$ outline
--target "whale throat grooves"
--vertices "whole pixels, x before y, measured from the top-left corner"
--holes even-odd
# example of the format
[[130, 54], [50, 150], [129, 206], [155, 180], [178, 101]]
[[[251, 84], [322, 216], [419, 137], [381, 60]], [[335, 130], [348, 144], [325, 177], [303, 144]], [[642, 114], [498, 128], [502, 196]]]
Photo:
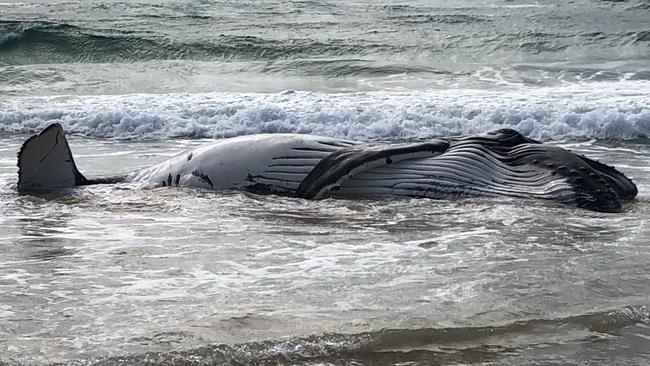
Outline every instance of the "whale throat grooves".
[[637, 189], [630, 179], [614, 168], [571, 152], [559, 146], [543, 144], [525, 137], [513, 130], [504, 129], [480, 135], [436, 140], [430, 142], [392, 145], [357, 145], [334, 152], [319, 162], [301, 183], [296, 192], [296, 196], [304, 198], [390, 196], [422, 197], [436, 199], [504, 196], [509, 197], [542, 199], [602, 212], [618, 212], [622, 210], [622, 203], [631, 199], [637, 194]]

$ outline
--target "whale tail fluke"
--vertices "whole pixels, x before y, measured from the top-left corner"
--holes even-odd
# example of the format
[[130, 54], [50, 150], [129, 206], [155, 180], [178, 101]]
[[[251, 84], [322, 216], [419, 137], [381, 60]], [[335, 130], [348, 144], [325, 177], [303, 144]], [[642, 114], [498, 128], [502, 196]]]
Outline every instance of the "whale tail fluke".
[[19, 177], [17, 191], [22, 194], [54, 190], [88, 184], [88, 180], [78, 171], [61, 124], [52, 124], [37, 135], [32, 136], [23, 144], [18, 156]]

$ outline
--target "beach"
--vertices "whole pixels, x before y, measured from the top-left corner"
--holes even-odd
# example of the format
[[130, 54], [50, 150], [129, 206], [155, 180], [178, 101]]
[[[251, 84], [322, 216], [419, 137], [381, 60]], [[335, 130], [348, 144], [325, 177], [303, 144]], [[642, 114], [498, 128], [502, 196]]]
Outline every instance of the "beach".
[[[0, 365], [428, 365], [433, 364], [532, 365], [642, 365], [650, 362], [650, 246], [650, 8], [644, 1], [382, 1], [362, 3], [346, 1], [90, 1], [0, 1], [0, 295]], [[371, 142], [419, 141], [512, 128], [533, 139], [560, 146], [616, 167], [635, 181], [640, 194], [619, 213], [600, 213], [543, 201], [500, 198], [445, 200], [392, 198], [307, 200], [280, 196], [166, 187], [144, 189], [126, 183], [80, 187], [47, 198], [18, 194], [16, 156], [24, 140], [55, 122], [64, 127], [79, 170], [88, 177], [109, 176], [147, 167], [195, 147], [226, 138], [261, 133], [300, 133]]]

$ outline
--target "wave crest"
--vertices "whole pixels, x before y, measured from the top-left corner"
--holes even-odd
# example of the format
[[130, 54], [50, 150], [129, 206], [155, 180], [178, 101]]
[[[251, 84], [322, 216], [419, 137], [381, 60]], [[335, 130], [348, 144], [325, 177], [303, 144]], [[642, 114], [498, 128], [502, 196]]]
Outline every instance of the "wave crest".
[[189, 350], [164, 353], [147, 353], [113, 357], [91, 363], [95, 365], [135, 364], [168, 364], [255, 365], [302, 364], [317, 361], [338, 364], [351, 362], [389, 364], [395, 363], [438, 364], [479, 362], [524, 352], [532, 346], [549, 346], [588, 338], [599, 333], [609, 333], [631, 325], [648, 322], [648, 310], [646, 306], [629, 306], [620, 309], [556, 319], [535, 319], [503, 325], [476, 327], [403, 329], [390, 329], [349, 335], [332, 333], [280, 340], [257, 341], [233, 345], [212, 345]]
[[[299, 74], [321, 69], [323, 60], [336, 66], [333, 71], [325, 69], [322, 73], [331, 76], [364, 75], [378, 73], [389, 75], [411, 72], [449, 72], [448, 67], [461, 73], [474, 62], [499, 64], [504, 63], [539, 61], [538, 54], [548, 54], [543, 60], [566, 60], [566, 54], [579, 55], [571, 58], [579, 62], [603, 57], [603, 52], [624, 54], [628, 60], [645, 57], [649, 35], [648, 29], [604, 32], [580, 32], [569, 36], [552, 30], [545, 32], [512, 30], [494, 34], [480, 32], [467, 34], [455, 32], [441, 40], [432, 39], [413, 45], [395, 39], [368, 34], [358, 38], [338, 37], [323, 39], [314, 36], [274, 37], [261, 33], [204, 34], [193, 26], [194, 18], [201, 15], [194, 15], [189, 18], [186, 32], [178, 31], [174, 35], [137, 30], [137, 22], [133, 27], [102, 24], [104, 28], [90, 25], [28, 21], [0, 21], [0, 64], [15, 65], [89, 62], [93, 63], [150, 61], [155, 60], [250, 61], [262, 61], [271, 63], [268, 71], [280, 71]], [[492, 18], [461, 14], [406, 13], [389, 16], [385, 21], [387, 27], [401, 27], [428, 23], [451, 27], [464, 24], [490, 23]], [[268, 27], [270, 31], [279, 27], [292, 34], [292, 23], [273, 23], [269, 25], [260, 24], [259, 27]], [[457, 69], [443, 60], [455, 57], [471, 63]], [[326, 28], [335, 26], [339, 23], [327, 23], [312, 26]], [[208, 17], [200, 20], [215, 22], [219, 20]], [[350, 64], [361, 69], [345, 69]], [[372, 73], [364, 72], [367, 67]], [[313, 28], [319, 32], [323, 29]]]
[[27, 98], [16, 98], [0, 103], [0, 133], [7, 135], [33, 133], [52, 123], [61, 123], [68, 132], [91, 137], [126, 139], [217, 138], [259, 133], [305, 133], [360, 140], [402, 140], [477, 133], [505, 127], [516, 129], [530, 137], [541, 140], [564, 139], [576, 140], [593, 139], [636, 139], [650, 136], [650, 110], [645, 92], [648, 82], [637, 81], [625, 83], [575, 85], [568, 88], [542, 88], [504, 93], [475, 90], [444, 90], [406, 93], [380, 92], [334, 94], [290, 91], [276, 94], [211, 93], [205, 94], [168, 94], [156, 95], [142, 94], [114, 96]]

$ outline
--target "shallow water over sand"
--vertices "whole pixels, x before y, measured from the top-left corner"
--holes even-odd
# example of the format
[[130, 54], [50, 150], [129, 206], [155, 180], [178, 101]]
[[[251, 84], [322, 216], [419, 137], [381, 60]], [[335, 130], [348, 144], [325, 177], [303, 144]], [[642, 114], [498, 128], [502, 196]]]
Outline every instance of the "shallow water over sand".
[[[15, 155], [21, 139], [11, 137], [0, 145], [1, 212], [0, 298], [0, 364], [175, 364], [299, 363], [312, 364], [472, 363], [478, 362], [542, 364], [551, 361], [572, 364], [598, 362], [635, 363], [648, 356], [650, 282], [648, 238], [650, 234], [650, 150], [647, 143], [577, 143], [566, 146], [617, 166], [636, 179], [641, 196], [621, 214], [604, 214], [534, 201], [506, 200], [433, 201], [429, 200], [334, 200], [312, 201], [282, 197], [163, 188], [142, 190], [126, 185], [90, 186], [45, 199], [15, 195]], [[81, 171], [90, 175], [115, 173], [150, 164], [205, 140], [125, 143], [72, 138], [70, 142]]]

